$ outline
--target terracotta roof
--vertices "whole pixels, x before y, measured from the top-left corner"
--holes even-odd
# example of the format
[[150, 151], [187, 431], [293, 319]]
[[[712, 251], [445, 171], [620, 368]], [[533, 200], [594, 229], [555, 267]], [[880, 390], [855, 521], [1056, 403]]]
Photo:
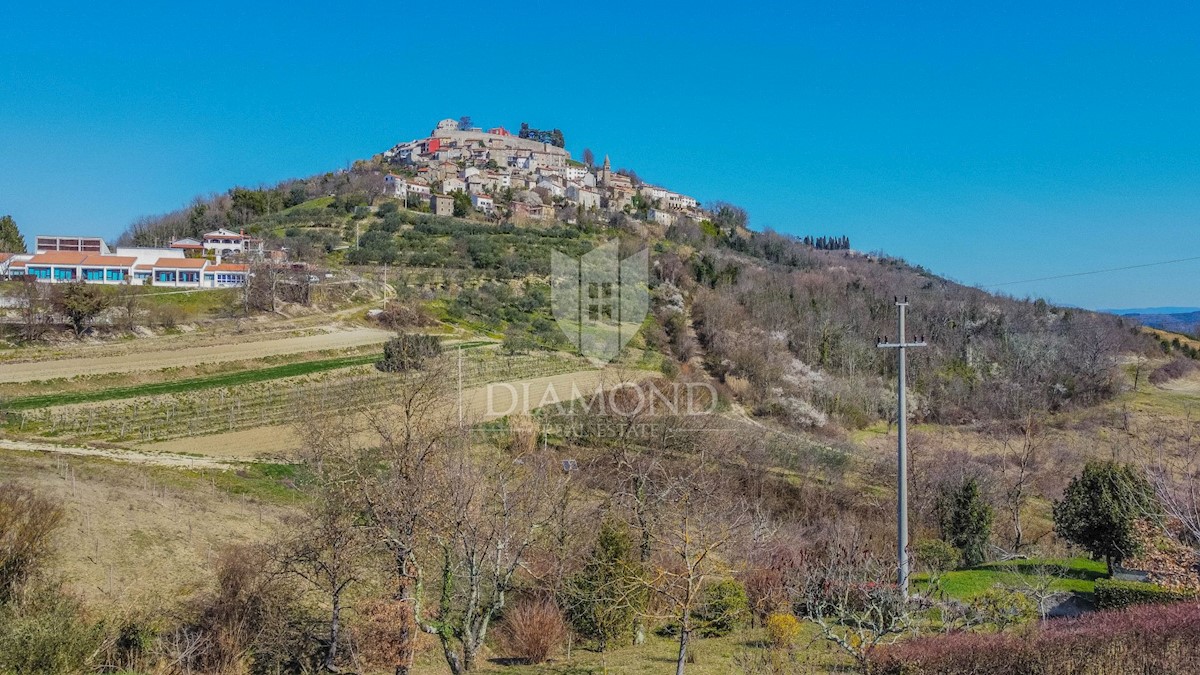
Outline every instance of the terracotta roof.
[[138, 258], [131, 256], [116, 256], [90, 255], [82, 261], [82, 265], [88, 265], [114, 267], [127, 267], [134, 264]]
[[71, 265], [76, 265], [81, 263], [89, 254], [85, 253], [56, 251], [50, 251], [35, 255], [29, 262], [30, 264]]
[[205, 268], [205, 272], [244, 272], [248, 270], [248, 266], [244, 264], [224, 263], [215, 265]]
[[176, 269], [202, 269], [209, 260], [202, 258], [160, 258], [154, 263], [153, 267], [157, 268]]
[[151, 270], [154, 266], [151, 264], [139, 264], [134, 266], [134, 270]]
[[0, 252], [0, 262], [4, 262], [13, 257], [14, 254], [6, 252]]

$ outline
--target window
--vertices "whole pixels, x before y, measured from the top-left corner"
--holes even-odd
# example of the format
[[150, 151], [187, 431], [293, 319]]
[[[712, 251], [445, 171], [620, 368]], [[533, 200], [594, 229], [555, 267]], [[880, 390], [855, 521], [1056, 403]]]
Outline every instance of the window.
[[125, 274], [124, 270], [116, 269], [108, 269], [107, 272], [107, 280], [112, 281], [120, 281], [125, 278]]
[[103, 270], [99, 269], [89, 269], [85, 270], [85, 280], [92, 281], [103, 281], [104, 275]]

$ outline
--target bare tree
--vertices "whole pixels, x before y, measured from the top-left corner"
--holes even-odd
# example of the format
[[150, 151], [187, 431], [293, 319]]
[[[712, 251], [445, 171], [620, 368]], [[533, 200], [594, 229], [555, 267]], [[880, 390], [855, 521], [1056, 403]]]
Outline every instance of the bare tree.
[[504, 453], [496, 453], [486, 458], [474, 458], [463, 448], [450, 455], [446, 466], [448, 498], [446, 508], [441, 514], [445, 524], [437, 539], [442, 561], [438, 594], [440, 599], [437, 619], [422, 619], [422, 629], [439, 637], [447, 663], [455, 675], [475, 669], [491, 623], [504, 607], [516, 573], [538, 534], [549, 522], [554, 506], [551, 496], [558, 491], [555, 486], [567, 478], [544, 458], [532, 455], [513, 458]]
[[1166, 439], [1161, 437], [1149, 442], [1140, 454], [1140, 462], [1168, 522], [1182, 530], [1183, 537], [1200, 556], [1200, 448], [1195, 444], [1194, 437], [1189, 435], [1182, 447], [1172, 449]]
[[669, 488], [663, 502], [666, 512], [654, 534], [658, 555], [649, 578], [650, 587], [665, 601], [672, 620], [678, 622], [679, 638], [676, 662], [676, 675], [684, 675], [691, 635], [695, 629], [695, 613], [701, 602], [703, 587], [715, 580], [731, 576], [734, 570], [729, 561], [731, 551], [748, 531], [751, 521], [749, 506], [736, 490], [711, 474], [702, 459], [688, 469], [680, 471], [669, 477]]
[[1042, 439], [1037, 428], [1037, 421], [1030, 414], [1023, 425], [1019, 438], [1015, 440], [1010, 437], [1005, 437], [1001, 469], [1001, 479], [1003, 487], [1003, 509], [1007, 512], [1012, 532], [1008, 554], [1014, 557], [1021, 556], [1028, 546], [1035, 544], [1049, 533], [1049, 528], [1031, 539], [1026, 536], [1023, 514], [1026, 504], [1032, 495], [1036, 479], [1044, 467], [1041, 450]]
[[1039, 617], [1043, 622], [1047, 619], [1051, 608], [1050, 602], [1061, 593], [1054, 587], [1064, 576], [1064, 567], [1058, 564], [1042, 562], [1038, 562], [1023, 569], [1021, 574], [1015, 575], [1015, 582], [1012, 587], [1030, 599], [1035, 604]]
[[[425, 577], [420, 552], [436, 545], [438, 515], [446, 506], [447, 487], [442, 456], [466, 442], [462, 428], [449, 420], [451, 379], [446, 358], [427, 362], [422, 368], [389, 375], [394, 387], [391, 407], [367, 410], [362, 417], [309, 419], [304, 432], [313, 451], [308, 463], [319, 467], [319, 471], [346, 476], [347, 487], [339, 496], [362, 510], [370, 540], [387, 553], [393, 584], [392, 598], [401, 608], [400, 648], [395, 669], [396, 675], [406, 675], [412, 668], [421, 615]], [[360, 431], [364, 422], [368, 432]]]
[[114, 299], [113, 305], [121, 310], [121, 322], [124, 329], [131, 332], [135, 326], [139, 309], [141, 292], [139, 287], [132, 286], [131, 278], [127, 277], [119, 287], [117, 294]]
[[278, 287], [284, 276], [276, 266], [264, 260], [255, 260], [250, 262], [245, 282], [242, 287], [243, 310], [248, 314], [254, 311], [275, 311], [276, 300], [278, 296]]
[[314, 475], [309, 489], [310, 499], [303, 514], [293, 518], [291, 536], [279, 549], [284, 569], [302, 579], [312, 588], [325, 596], [329, 601], [328, 638], [322, 667], [327, 671], [337, 673], [342, 621], [343, 597], [349, 588], [361, 579], [366, 557], [371, 547], [360, 518], [360, 506], [353, 497], [351, 476], [340, 463], [315, 461], [307, 463]]
[[28, 276], [19, 283], [17, 298], [17, 307], [19, 319], [19, 330], [20, 338], [26, 342], [33, 342], [41, 339], [51, 327], [53, 318], [50, 289], [47, 285], [38, 282]]
[[817, 626], [823, 638], [849, 655], [865, 672], [869, 652], [878, 645], [894, 642], [913, 629], [914, 622], [904, 597], [897, 586], [885, 580], [895, 577], [895, 568], [878, 560], [860, 541], [848, 540], [819, 556], [811, 556], [797, 573], [793, 583], [795, 603], [807, 619]]

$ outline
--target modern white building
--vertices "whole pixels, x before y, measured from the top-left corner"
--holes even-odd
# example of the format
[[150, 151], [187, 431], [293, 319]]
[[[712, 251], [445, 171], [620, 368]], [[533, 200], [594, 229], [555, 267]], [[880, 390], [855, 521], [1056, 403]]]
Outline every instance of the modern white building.
[[153, 256], [154, 249], [119, 248], [117, 255], [56, 251], [14, 256], [7, 263], [9, 276], [27, 276], [44, 283], [67, 283], [77, 281], [99, 284], [116, 284], [149, 285], [188, 288], [213, 288], [244, 285], [248, 272], [247, 265], [214, 263], [206, 258], [184, 258], [181, 251], [170, 251], [173, 255]]
[[246, 243], [247, 237], [242, 233], [222, 228], [216, 231], [204, 233], [202, 241], [205, 251], [210, 251], [222, 256], [230, 256], [244, 253], [246, 249]]

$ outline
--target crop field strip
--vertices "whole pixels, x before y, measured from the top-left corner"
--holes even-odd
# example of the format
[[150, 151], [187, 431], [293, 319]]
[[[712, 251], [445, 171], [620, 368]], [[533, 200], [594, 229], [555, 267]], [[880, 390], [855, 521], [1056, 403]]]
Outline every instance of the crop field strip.
[[[55, 409], [46, 408], [22, 414], [21, 424], [51, 436], [65, 435], [115, 441], [153, 442], [293, 423], [301, 415], [353, 412], [387, 404], [394, 394], [393, 377], [362, 366], [344, 373], [326, 373], [313, 380], [290, 382], [285, 390], [261, 381], [201, 391], [175, 392], [147, 399]], [[591, 369], [592, 365], [580, 358], [558, 353], [502, 356], [490, 351], [464, 352], [462, 385], [464, 390], [499, 381], [519, 381]]]
[[[371, 364], [381, 359], [379, 353], [308, 361], [170, 381], [104, 389], [94, 391], [57, 393], [15, 398], [8, 401], [6, 405], [7, 410], [15, 412], [70, 405], [190, 392], [203, 389], [227, 387], [301, 376]], [[467, 349], [493, 344], [484, 340], [451, 345], [449, 349]]]

